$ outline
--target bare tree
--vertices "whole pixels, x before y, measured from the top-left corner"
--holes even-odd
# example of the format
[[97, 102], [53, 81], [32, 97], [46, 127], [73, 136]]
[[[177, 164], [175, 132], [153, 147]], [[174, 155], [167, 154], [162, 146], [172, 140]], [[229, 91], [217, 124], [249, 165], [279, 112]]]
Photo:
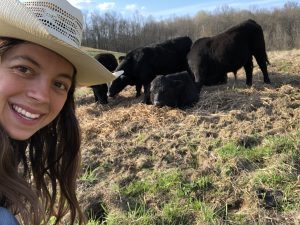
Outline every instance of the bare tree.
[[300, 48], [300, 6], [295, 2], [286, 2], [284, 7], [271, 10], [261, 9], [254, 7], [249, 10], [236, 10], [226, 5], [216, 8], [213, 12], [200, 11], [193, 17], [186, 16], [180, 17], [173, 16], [172, 18], [161, 20], [156, 20], [150, 16], [146, 18], [136, 12], [129, 17], [124, 18], [122, 15], [112, 12], [101, 14], [94, 12], [89, 16], [84, 16], [85, 21], [83, 37], [83, 44], [87, 46], [102, 49], [121, 52], [127, 52], [135, 48], [179, 36], [188, 36], [195, 40], [201, 37], [215, 35], [244, 20], [249, 19], [254, 19], [261, 25], [264, 31], [267, 50]]

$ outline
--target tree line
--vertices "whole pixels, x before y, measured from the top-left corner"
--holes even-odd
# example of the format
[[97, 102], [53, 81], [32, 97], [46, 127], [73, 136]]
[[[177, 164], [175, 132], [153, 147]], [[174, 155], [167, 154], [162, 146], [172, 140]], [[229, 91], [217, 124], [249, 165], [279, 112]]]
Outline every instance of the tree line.
[[124, 18], [121, 14], [114, 12], [109, 12], [102, 14], [96, 11], [88, 15], [86, 13], [84, 19], [85, 23], [83, 35], [83, 45], [90, 47], [112, 51], [123, 52], [125, 53], [135, 48], [153, 43], [164, 41], [168, 39], [180, 36], [188, 36], [194, 41], [202, 37], [215, 35], [240, 22], [247, 19], [253, 19], [262, 26], [264, 33], [267, 50], [287, 50], [295, 48], [300, 48], [300, 7], [298, 3], [294, 2], [287, 2], [283, 7], [270, 10], [253, 8], [250, 10], [236, 10], [226, 5], [217, 8], [212, 12], [200, 11], [194, 16], [176, 16], [166, 19], [158, 21], [151, 16], [145, 17], [136, 12], [129, 18]]

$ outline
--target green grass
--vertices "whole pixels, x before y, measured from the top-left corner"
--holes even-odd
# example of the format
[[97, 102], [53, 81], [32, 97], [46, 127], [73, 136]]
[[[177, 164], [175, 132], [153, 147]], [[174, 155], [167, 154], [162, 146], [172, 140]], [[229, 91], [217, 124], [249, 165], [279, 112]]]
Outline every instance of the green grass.
[[74, 92], [75, 98], [76, 98], [84, 96], [86, 96], [93, 93], [91, 88], [83, 87], [79, 87], [81, 88], [76, 88], [75, 93]]
[[99, 225], [100, 223], [98, 220], [94, 219], [90, 219], [87, 224], [88, 225]]
[[82, 50], [86, 52], [88, 52], [86, 53], [93, 57], [96, 55], [100, 53], [111, 53], [115, 55], [116, 57], [117, 58], [122, 55], [124, 55], [124, 53], [111, 51], [106, 50], [102, 50], [93, 48], [86, 47], [82, 47]]
[[[118, 191], [123, 198], [127, 200], [127, 212], [112, 216], [113, 215], [107, 215], [107, 220], [114, 222], [108, 222], [108, 224], [122, 224], [115, 221], [127, 221], [127, 224], [189, 224], [191, 219], [195, 217], [193, 213], [202, 214], [201, 218], [208, 221], [212, 221], [213, 213], [211, 213], [212, 210], [198, 199], [212, 188], [212, 179], [208, 176], [199, 177], [194, 180], [191, 180], [186, 177], [178, 170], [171, 170], [163, 171], [159, 173], [155, 171], [154, 175], [150, 170], [148, 175], [142, 180], [137, 180], [119, 189]], [[153, 198], [162, 200], [158, 208], [152, 208], [148, 201], [148, 200]], [[143, 221], [143, 223], [137, 222], [138, 221]]]
[[[227, 192], [236, 188], [234, 185], [239, 186], [236, 195], [242, 198], [251, 198], [254, 194], [257, 188], [263, 188], [282, 191], [285, 195], [280, 203], [280, 212], [286, 213], [296, 209], [300, 210], [300, 197], [297, 193], [299, 180], [299, 172], [295, 170], [296, 163], [299, 163], [299, 145], [298, 136], [289, 135], [291, 136], [271, 137], [265, 137], [261, 143], [253, 147], [246, 148], [236, 141], [232, 141], [225, 143], [220, 147], [215, 150], [218, 155], [217, 163], [219, 170], [206, 175], [190, 178], [179, 169], [173, 169], [157, 172], [150, 171], [145, 175], [143, 179], [136, 180], [124, 186], [119, 186], [117, 191], [122, 199], [126, 202], [126, 206], [122, 212], [108, 212], [106, 216], [106, 220], [105, 224], [135, 224], [139, 225], [170, 224], [195, 224], [195, 220], [199, 224], [218, 224], [223, 220], [231, 221], [232, 224], [249, 224], [249, 219], [246, 214], [239, 213], [235, 210], [231, 210], [226, 200]], [[232, 172], [239, 164], [244, 165], [252, 164], [248, 173], [241, 175], [241, 173]], [[93, 171], [87, 170], [83, 180], [93, 180]], [[216, 196], [224, 196], [224, 202], [219, 203], [210, 201]], [[227, 183], [223, 180], [237, 179], [236, 182]], [[151, 199], [159, 199], [159, 203], [151, 204]], [[195, 151], [193, 146], [190, 151]]]
[[96, 174], [95, 172], [97, 168], [93, 169], [89, 167], [88, 167], [79, 179], [81, 181], [88, 183], [92, 183], [98, 180], [98, 177], [97, 179]]
[[249, 148], [239, 144], [236, 142], [232, 141], [227, 143], [224, 146], [220, 147], [217, 151], [220, 157], [226, 160], [235, 157], [244, 158], [250, 160], [260, 159], [263, 158], [268, 157], [273, 154], [273, 149], [268, 146], [261, 145]]
[[[113, 190], [121, 199], [124, 204], [123, 211], [114, 211], [106, 210], [105, 221], [101, 224], [114, 225], [122, 224], [143, 225], [200, 224], [219, 224], [223, 221], [228, 221], [228, 224], [266, 224], [261, 217], [252, 222], [247, 213], [239, 212], [239, 207], [232, 209], [232, 204], [228, 198], [229, 193], [233, 192], [237, 199], [251, 199], [256, 198], [256, 190], [263, 188], [267, 190], [280, 190], [283, 194], [282, 199], [278, 200], [278, 204], [274, 209], [283, 215], [300, 209], [299, 182], [300, 147], [299, 131], [294, 134], [274, 137], [267, 136], [252, 146], [245, 147], [239, 140], [223, 143], [217, 142], [217, 147], [213, 150], [216, 154], [216, 160], [215, 167], [208, 173], [194, 177], [190, 177], [178, 168], [168, 169], [160, 171], [145, 170], [145, 174], [142, 179], [137, 179], [122, 186], [117, 184]], [[96, 169], [87, 168], [79, 180], [90, 183], [98, 179], [95, 175]], [[90, 218], [89, 225], [100, 224], [96, 218]], [[213, 201], [217, 195], [221, 202]], [[189, 151], [194, 152], [196, 148], [192, 147]], [[259, 203], [254, 201], [253, 206]]]
[[289, 73], [291, 65], [292, 65], [292, 62], [290, 61], [279, 61], [281, 62], [276, 62], [278, 67], [279, 72]]
[[191, 204], [192, 208], [196, 211], [194, 212], [200, 212], [196, 214], [198, 215], [198, 220], [201, 224], [201, 222], [205, 222], [209, 224], [217, 224], [218, 219], [213, 207], [209, 206], [209, 204], [207, 204], [201, 201], [194, 201], [192, 205]]

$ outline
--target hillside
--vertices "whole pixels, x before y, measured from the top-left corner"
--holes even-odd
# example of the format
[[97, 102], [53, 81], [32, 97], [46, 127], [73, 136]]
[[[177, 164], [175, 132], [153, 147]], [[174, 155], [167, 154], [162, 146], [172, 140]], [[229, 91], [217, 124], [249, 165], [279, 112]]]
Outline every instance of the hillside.
[[249, 88], [245, 85], [245, 77], [243, 69], [238, 72], [238, 80], [235, 85], [233, 75], [229, 74], [228, 84], [211, 87], [204, 87], [201, 93], [199, 102], [192, 109], [182, 110], [165, 107], [159, 108], [149, 105], [141, 104], [142, 97], [135, 99], [134, 87], [128, 87], [114, 99], [109, 99], [109, 105], [98, 105], [94, 103], [92, 91], [85, 87], [77, 91], [77, 113], [83, 133], [83, 164], [82, 173], [78, 183], [81, 204], [90, 216], [90, 224], [134, 224], [138, 225], [157, 224], [187, 224], [191, 225], [216, 224], [300, 224], [300, 218], [300, 107], [300, 50], [267, 52], [271, 63], [268, 68], [272, 85], [263, 84], [261, 71], [255, 65], [254, 72], [253, 87]]

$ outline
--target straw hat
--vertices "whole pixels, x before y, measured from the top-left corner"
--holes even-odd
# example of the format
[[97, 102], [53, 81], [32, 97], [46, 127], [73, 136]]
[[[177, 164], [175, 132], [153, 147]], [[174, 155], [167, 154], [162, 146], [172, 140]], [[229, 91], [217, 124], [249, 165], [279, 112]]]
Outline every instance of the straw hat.
[[27, 0], [21, 3], [17, 0], [0, 0], [0, 37], [9, 37], [29, 41], [45, 47], [57, 53], [62, 56], [74, 65], [77, 71], [77, 85], [82, 86], [88, 86], [110, 82], [116, 77], [101, 64], [97, 60], [90, 56], [80, 49], [83, 25], [82, 24], [83, 19], [81, 11], [73, 6], [65, 0]]

